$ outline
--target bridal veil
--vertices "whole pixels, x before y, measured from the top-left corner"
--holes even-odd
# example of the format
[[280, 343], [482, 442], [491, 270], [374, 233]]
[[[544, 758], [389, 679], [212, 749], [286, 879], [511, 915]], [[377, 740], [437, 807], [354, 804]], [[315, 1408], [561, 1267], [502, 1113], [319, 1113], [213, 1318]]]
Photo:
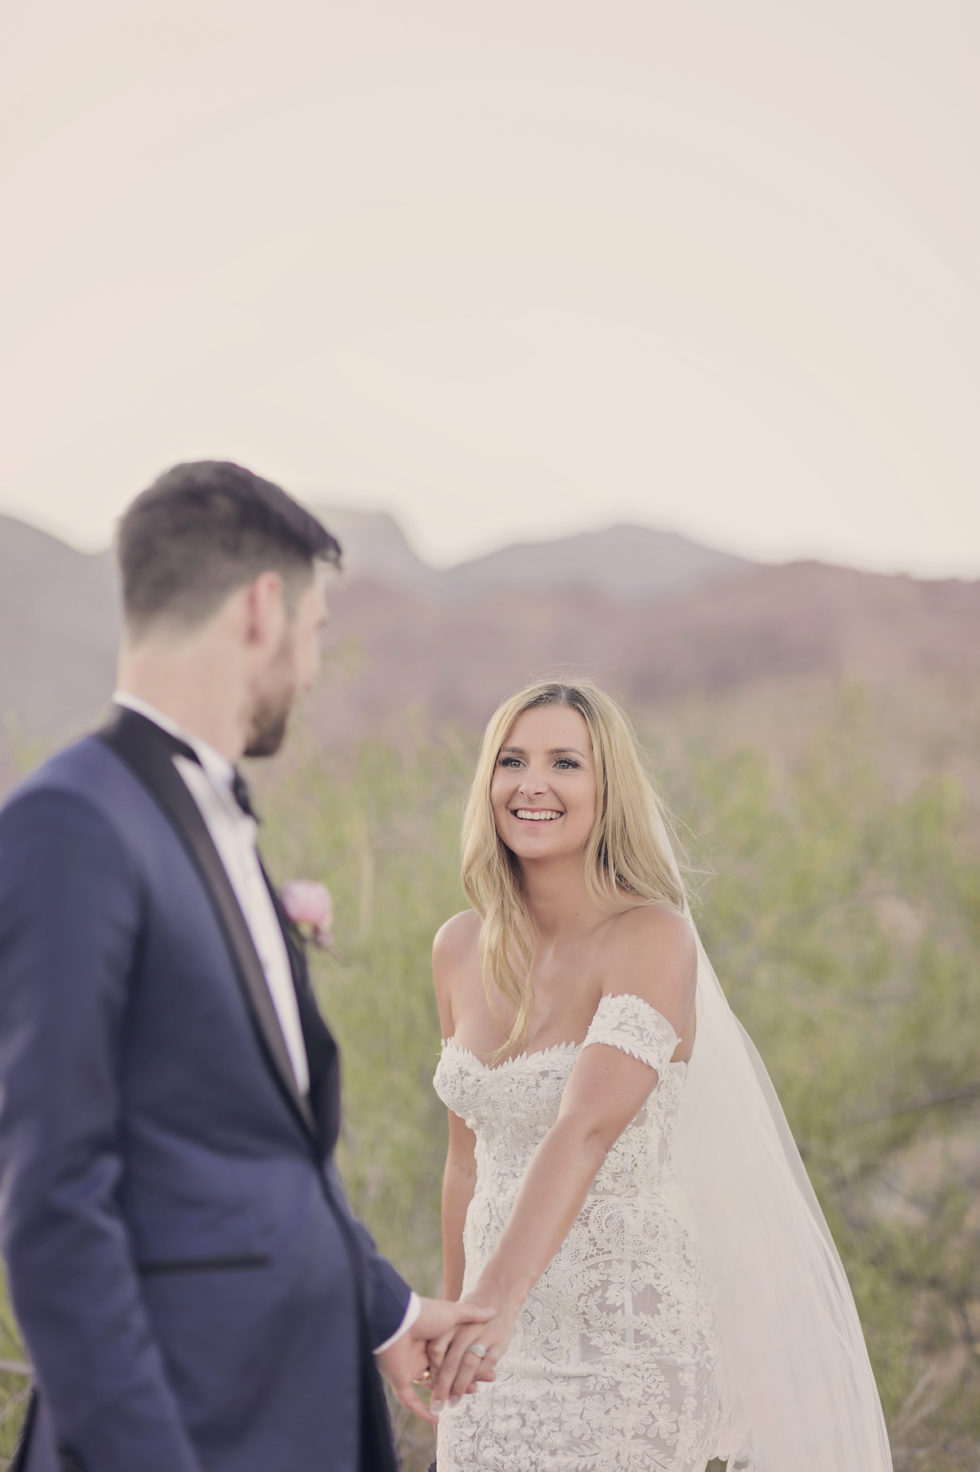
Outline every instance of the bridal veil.
[[699, 938], [696, 1037], [678, 1122], [675, 1162], [696, 1218], [706, 1270], [716, 1286], [716, 1306], [727, 1391], [717, 1457], [746, 1472], [891, 1472], [892, 1463], [881, 1406], [853, 1297], [838, 1253], [763, 1062], [729, 1006]]

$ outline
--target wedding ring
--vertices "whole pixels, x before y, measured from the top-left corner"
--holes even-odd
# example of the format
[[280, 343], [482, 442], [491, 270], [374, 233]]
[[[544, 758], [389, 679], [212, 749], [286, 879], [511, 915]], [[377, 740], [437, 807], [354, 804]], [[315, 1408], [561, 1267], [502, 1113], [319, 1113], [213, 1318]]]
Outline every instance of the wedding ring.
[[486, 1355], [488, 1351], [486, 1346], [479, 1342], [474, 1342], [469, 1346], [467, 1351], [482, 1359]]

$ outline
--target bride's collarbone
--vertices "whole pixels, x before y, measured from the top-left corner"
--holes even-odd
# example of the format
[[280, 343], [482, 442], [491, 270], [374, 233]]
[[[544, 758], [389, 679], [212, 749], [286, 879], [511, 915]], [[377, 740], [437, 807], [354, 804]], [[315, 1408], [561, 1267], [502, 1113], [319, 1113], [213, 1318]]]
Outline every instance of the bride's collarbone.
[[583, 1040], [600, 1000], [601, 991], [598, 986], [590, 986], [577, 993], [542, 998], [533, 1015], [527, 1045], [528, 1051], [546, 1048], [558, 1043]]
[[500, 1063], [527, 1053], [543, 1052], [560, 1045], [580, 1043], [586, 1035], [601, 994], [599, 983], [561, 989], [547, 985], [540, 986], [535, 982], [535, 1004], [529, 1033], [520, 1047], [512, 1046], [499, 1053], [506, 1045], [511, 1018], [506, 1015], [495, 1019], [486, 1006], [479, 1014], [461, 1017], [456, 1032], [456, 1041], [481, 1058]]

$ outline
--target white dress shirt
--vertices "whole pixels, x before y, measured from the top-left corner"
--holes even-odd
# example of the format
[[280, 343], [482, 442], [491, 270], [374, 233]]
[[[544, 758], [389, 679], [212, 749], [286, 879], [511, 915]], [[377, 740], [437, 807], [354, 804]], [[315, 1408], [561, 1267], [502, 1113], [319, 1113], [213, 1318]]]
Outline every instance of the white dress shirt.
[[[193, 749], [201, 765], [176, 753], [173, 763], [198, 806], [239, 903], [261, 963], [300, 1091], [309, 1092], [309, 1067], [288, 955], [280, 926], [259, 862], [256, 845], [257, 822], [241, 810], [232, 792], [234, 767], [221, 753], [144, 700], [121, 691], [114, 694], [112, 701], [146, 718]], [[402, 1336], [413, 1325], [422, 1307], [419, 1298], [413, 1291], [399, 1329], [373, 1351], [377, 1355]]]
[[289, 960], [279, 921], [257, 858], [255, 820], [242, 811], [232, 793], [233, 765], [214, 748], [141, 699], [118, 691], [113, 698], [115, 703], [140, 714], [194, 749], [201, 765], [177, 754], [173, 762], [198, 806], [234, 890], [261, 963], [299, 1089], [309, 1093], [309, 1068]]

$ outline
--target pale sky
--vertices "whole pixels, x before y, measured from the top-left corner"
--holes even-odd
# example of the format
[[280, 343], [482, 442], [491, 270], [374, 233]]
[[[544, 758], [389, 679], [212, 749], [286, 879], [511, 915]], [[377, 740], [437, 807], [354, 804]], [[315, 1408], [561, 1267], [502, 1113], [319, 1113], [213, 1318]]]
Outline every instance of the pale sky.
[[106, 545], [118, 510], [157, 472], [179, 458], [234, 457], [317, 502], [391, 510], [424, 556], [444, 563], [506, 543], [635, 519], [764, 559], [811, 555], [881, 569], [980, 577], [980, 87], [980, 7], [975, 0], [502, 0], [166, 0], [0, 0], [0, 169], [4, 222], [0, 252], [0, 507], [90, 549]]

